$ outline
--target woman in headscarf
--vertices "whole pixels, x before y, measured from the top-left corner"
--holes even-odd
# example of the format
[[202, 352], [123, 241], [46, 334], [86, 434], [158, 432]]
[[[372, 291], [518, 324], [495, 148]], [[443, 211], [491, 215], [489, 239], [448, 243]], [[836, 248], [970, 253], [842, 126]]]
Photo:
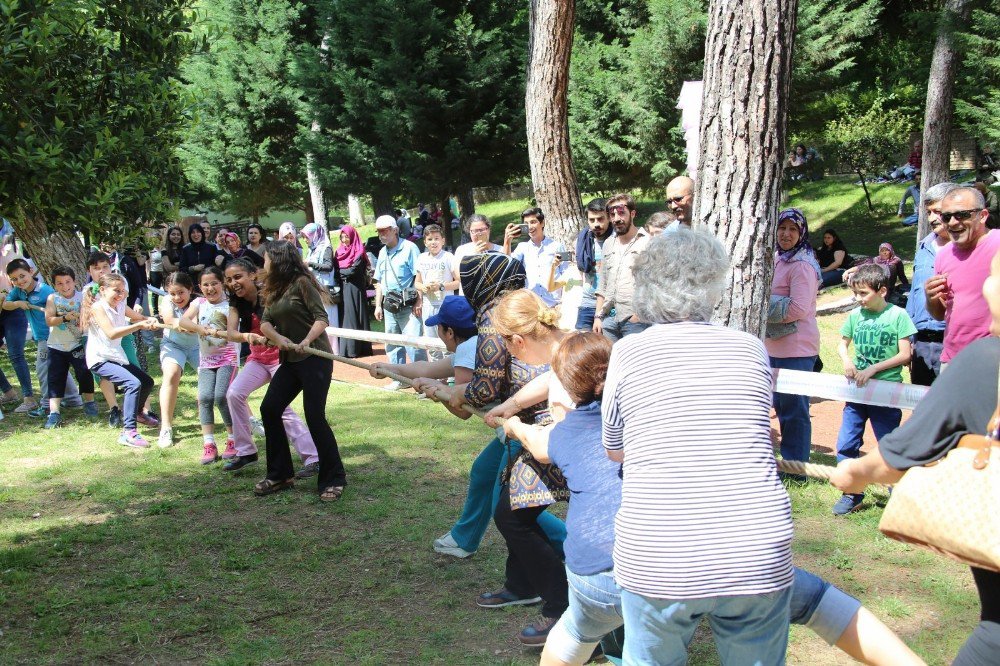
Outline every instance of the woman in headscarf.
[[[339, 266], [335, 261], [325, 225], [313, 222], [306, 225], [299, 233], [306, 239], [309, 248], [305, 262], [317, 280], [328, 291], [329, 299], [325, 304], [329, 325], [333, 327], [339, 327], [340, 323], [337, 303], [340, 299], [340, 285]], [[339, 354], [338, 338], [330, 335], [330, 342], [335, 354]]]
[[231, 231], [226, 231], [221, 238], [222, 242], [223, 270], [236, 259], [245, 258], [252, 263], [258, 268], [262, 268], [264, 263], [264, 257], [243, 246], [238, 235]]
[[282, 241], [286, 241], [297, 247], [301, 247], [298, 240], [297, 230], [293, 222], [287, 221], [281, 224], [278, 231], [278, 236], [276, 240]]
[[[351, 225], [344, 225], [340, 231], [340, 243], [335, 254], [336, 263], [339, 271], [341, 288], [341, 306], [343, 313], [342, 328], [364, 331], [370, 330], [367, 302], [367, 282], [368, 258], [357, 231]], [[371, 342], [343, 338], [340, 348], [342, 355], [351, 358], [372, 356]]]
[[[778, 218], [777, 247], [774, 257], [775, 267], [771, 291], [771, 300], [765, 344], [772, 368], [813, 371], [818, 361], [820, 337], [816, 317], [817, 290], [822, 273], [809, 238], [806, 218], [800, 210], [792, 208], [782, 211]], [[789, 460], [808, 461], [811, 448], [811, 426], [808, 397], [774, 392], [773, 402], [781, 430], [781, 456]]]
[[181, 249], [179, 264], [180, 270], [187, 272], [191, 277], [197, 289], [201, 272], [209, 266], [222, 264], [222, 257], [215, 245], [206, 241], [204, 229], [199, 223], [190, 224], [188, 231], [189, 243]]
[[905, 305], [904, 294], [908, 293], [910, 284], [905, 273], [903, 261], [896, 254], [892, 245], [885, 241], [879, 247], [878, 255], [874, 259], [874, 263], [880, 266], [887, 272], [889, 279], [887, 300], [891, 303], [897, 305]]

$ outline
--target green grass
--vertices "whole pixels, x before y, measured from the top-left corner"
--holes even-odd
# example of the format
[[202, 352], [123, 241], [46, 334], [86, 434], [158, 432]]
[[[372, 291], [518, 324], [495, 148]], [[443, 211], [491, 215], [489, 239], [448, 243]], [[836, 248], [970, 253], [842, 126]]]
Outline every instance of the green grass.
[[[504, 546], [492, 528], [475, 558], [460, 562], [433, 554], [429, 543], [449, 528], [464, 501], [469, 465], [490, 434], [482, 424], [451, 419], [439, 406], [405, 396], [334, 382], [326, 411], [344, 454], [350, 485], [339, 504], [320, 504], [312, 484], [302, 483], [291, 492], [261, 499], [250, 493], [263, 468], [238, 476], [225, 476], [217, 465], [201, 467], [193, 376], [183, 379], [177, 417], [180, 446], [166, 450], [133, 451], [115, 445], [116, 433], [100, 423], [85, 423], [78, 410], [66, 410], [66, 427], [52, 432], [40, 431], [40, 422], [9, 413], [0, 428], [0, 664], [141, 662], [232, 664], [282, 663], [441, 664], [532, 664], [538, 655], [518, 648], [514, 635], [534, 617], [531, 610], [485, 611], [474, 606], [475, 595], [503, 583]], [[790, 486], [796, 530], [795, 563], [825, 577], [861, 599], [931, 664], [947, 664], [977, 622], [978, 604], [967, 568], [882, 537], [876, 529], [886, 495], [875, 491], [870, 508], [836, 521], [828, 514], [839, 493], [823, 483]], [[836, 225], [852, 248], [896, 232], [892, 210], [872, 223], [858, 211], [860, 188], [830, 179], [797, 188], [788, 204], [801, 205], [814, 223]], [[791, 628], [788, 661], [793, 664], [841, 664], [847, 660], [802, 626]], [[826, 372], [841, 372], [836, 346], [843, 315], [820, 318]], [[480, 205], [497, 230], [515, 219], [527, 200]], [[692, 664], [719, 663], [710, 639], [703, 627], [691, 648]], [[886, 206], [899, 196], [887, 185], [874, 193]], [[656, 211], [658, 202], [643, 201], [642, 215]], [[6, 355], [0, 355], [0, 367], [13, 380]], [[814, 454], [815, 461], [830, 464], [830, 457]], [[252, 398], [255, 410], [263, 391]]]

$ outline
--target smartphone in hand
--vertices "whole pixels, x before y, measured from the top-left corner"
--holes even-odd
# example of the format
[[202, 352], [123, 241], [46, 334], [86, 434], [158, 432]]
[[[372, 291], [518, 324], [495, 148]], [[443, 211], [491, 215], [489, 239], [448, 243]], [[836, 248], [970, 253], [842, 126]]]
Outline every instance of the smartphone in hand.
[[563, 252], [559, 252], [555, 255], [558, 260], [562, 262], [567, 262], [573, 260], [573, 252], [569, 251], [565, 251]]

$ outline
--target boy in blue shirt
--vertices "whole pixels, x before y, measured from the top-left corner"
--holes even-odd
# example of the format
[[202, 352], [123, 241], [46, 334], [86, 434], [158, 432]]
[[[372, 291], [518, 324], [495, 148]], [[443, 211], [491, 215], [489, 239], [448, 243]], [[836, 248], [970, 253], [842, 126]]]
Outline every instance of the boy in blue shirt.
[[[3, 304], [5, 310], [22, 309], [26, 311], [30, 328], [37, 344], [37, 352], [35, 368], [40, 387], [40, 399], [32, 410], [28, 412], [29, 416], [39, 418], [47, 416], [48, 380], [48, 348], [49, 328], [46, 322], [45, 307], [48, 297], [55, 292], [50, 286], [33, 276], [31, 267], [26, 260], [20, 258], [12, 261], [7, 265], [6, 272], [14, 287]], [[75, 382], [69, 381], [66, 387], [66, 406], [82, 406], [82, 400]]]
[[50, 328], [48, 342], [48, 359], [49, 415], [45, 425], [46, 429], [57, 428], [61, 423], [60, 406], [64, 397], [72, 368], [85, 401], [83, 407], [86, 416], [95, 417], [99, 414], [94, 398], [95, 381], [85, 362], [85, 333], [79, 329], [83, 295], [77, 288], [74, 271], [68, 265], [54, 268], [52, 275], [55, 290], [47, 299], [45, 309], [46, 322]]
[[[878, 264], [868, 264], [858, 269], [851, 278], [850, 285], [861, 307], [851, 312], [841, 330], [842, 340], [838, 348], [847, 378], [853, 380], [858, 387], [862, 387], [871, 379], [902, 383], [902, 367], [910, 362], [912, 348], [909, 337], [917, 332], [906, 311], [885, 301], [889, 285], [889, 275]], [[902, 411], [897, 408], [846, 402], [837, 444], [837, 461], [859, 457], [866, 423], [870, 419], [877, 440], [898, 427], [901, 421]], [[844, 494], [833, 508], [834, 515], [845, 515], [860, 508], [863, 494]], [[854, 357], [849, 356], [849, 346], [854, 343]]]

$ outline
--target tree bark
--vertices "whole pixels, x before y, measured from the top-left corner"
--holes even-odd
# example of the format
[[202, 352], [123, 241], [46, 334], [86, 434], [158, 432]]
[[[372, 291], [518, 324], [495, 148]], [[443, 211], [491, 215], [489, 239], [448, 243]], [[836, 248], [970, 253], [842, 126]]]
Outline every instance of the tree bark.
[[364, 213], [359, 200], [356, 195], [350, 194], [348, 196], [348, 207], [349, 221], [352, 226], [359, 227], [365, 225]]
[[531, 174], [536, 203], [545, 212], [545, 234], [571, 248], [579, 232], [586, 224], [570, 148], [567, 101], [570, 58], [574, 33], [575, 0], [530, 0], [530, 32], [525, 101], [527, 138]]
[[935, 47], [932, 59], [927, 89], [921, 172], [921, 203], [918, 207], [919, 219], [917, 237], [917, 245], [930, 231], [923, 202], [927, 188], [950, 180], [950, 165], [951, 137], [954, 113], [953, 90], [961, 58], [954, 42], [954, 33], [968, 22], [971, 6], [970, 0], [946, 0], [941, 10]]
[[372, 201], [374, 213], [376, 217], [385, 214], [393, 214], [393, 196], [389, 193], [384, 191], [372, 192]]
[[[325, 202], [324, 193], [320, 182], [315, 170], [315, 161], [311, 153], [306, 153], [306, 167], [311, 203], [313, 214], [313, 221], [319, 221], [325, 226], [329, 224], [327, 207]], [[317, 134], [321, 131], [318, 121], [313, 120], [310, 131]]]
[[[459, 241], [458, 244], [460, 244], [464, 226], [471, 215], [475, 214], [475, 207], [474, 194], [472, 188], [460, 188], [456, 196], [461, 213], [462, 225], [460, 225]], [[451, 244], [450, 229], [448, 239], [450, 247], [456, 247], [456, 244]]]
[[445, 246], [455, 248], [454, 239], [454, 235], [452, 227], [452, 221], [454, 218], [451, 207], [450, 196], [447, 192], [440, 196], [440, 203], [442, 214], [438, 221], [439, 224], [442, 228], [445, 240]]
[[26, 247], [40, 273], [48, 283], [51, 278], [52, 270], [59, 266], [68, 266], [73, 269], [80, 283], [85, 282], [87, 252], [77, 235], [70, 231], [62, 230], [50, 231], [44, 217], [40, 214], [27, 214], [23, 212], [12, 221], [15, 231]]
[[695, 189], [694, 223], [710, 228], [726, 247], [731, 259], [730, 285], [715, 311], [715, 321], [763, 337], [772, 277], [776, 222], [780, 204], [797, 0], [713, 0], [710, 4], [705, 56], [703, 101], [700, 122], [700, 157]]

